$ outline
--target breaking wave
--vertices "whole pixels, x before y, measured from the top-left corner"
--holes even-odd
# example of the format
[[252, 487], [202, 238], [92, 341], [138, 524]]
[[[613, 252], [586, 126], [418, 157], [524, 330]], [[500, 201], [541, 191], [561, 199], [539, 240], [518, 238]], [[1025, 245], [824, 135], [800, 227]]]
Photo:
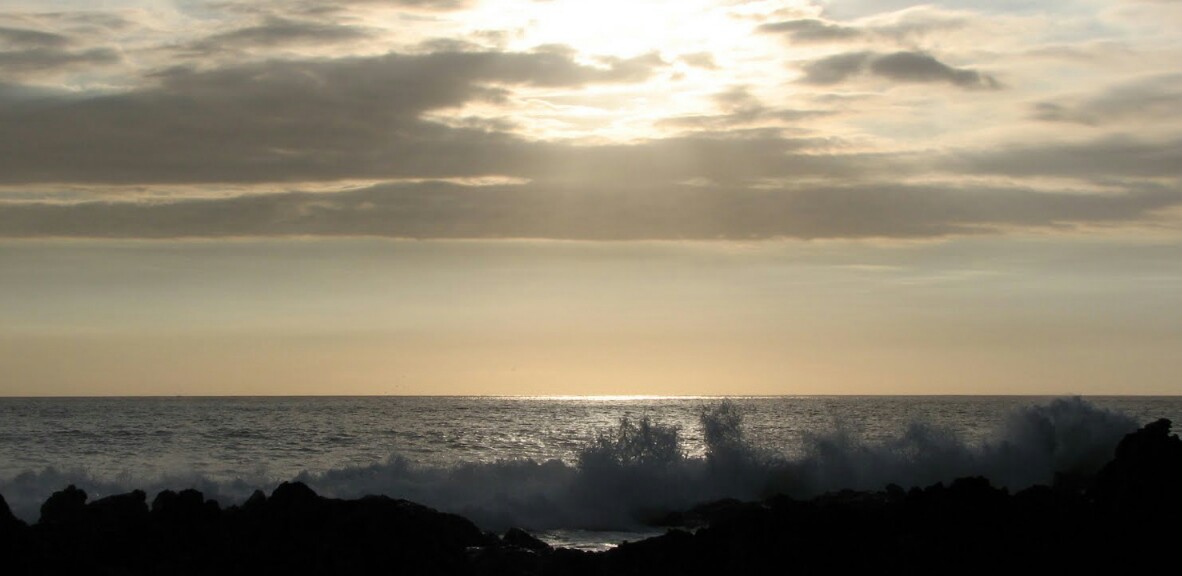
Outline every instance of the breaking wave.
[[[1139, 424], [1123, 414], [1099, 408], [1077, 397], [1015, 410], [984, 442], [968, 443], [950, 430], [917, 421], [882, 442], [867, 442], [843, 425], [808, 435], [800, 456], [784, 457], [772, 447], [755, 445], [744, 433], [742, 410], [728, 400], [703, 407], [698, 419], [706, 449], [703, 456], [687, 456], [679, 429], [648, 418], [624, 418], [586, 443], [575, 462], [518, 460], [438, 466], [419, 465], [397, 454], [380, 463], [303, 473], [295, 477], [325, 496], [350, 498], [379, 493], [462, 514], [488, 530], [516, 526], [537, 530], [571, 528], [594, 529], [631, 529], [671, 511], [722, 498], [755, 499], [780, 492], [802, 498], [839, 489], [876, 490], [888, 485], [919, 486], [971, 475], [982, 475], [1013, 490], [1054, 481], [1057, 475], [1085, 475], [1096, 471], [1110, 458], [1119, 439]], [[276, 479], [247, 475], [232, 481], [217, 481], [198, 475], [173, 474], [146, 479], [129, 474], [108, 481], [94, 478], [84, 470], [46, 469], [0, 480], [0, 491], [18, 516], [36, 521], [39, 504], [51, 493], [72, 482], [96, 497], [140, 488], [151, 494], [161, 490], [193, 487], [227, 505], [243, 501], [254, 489], [272, 489]]]

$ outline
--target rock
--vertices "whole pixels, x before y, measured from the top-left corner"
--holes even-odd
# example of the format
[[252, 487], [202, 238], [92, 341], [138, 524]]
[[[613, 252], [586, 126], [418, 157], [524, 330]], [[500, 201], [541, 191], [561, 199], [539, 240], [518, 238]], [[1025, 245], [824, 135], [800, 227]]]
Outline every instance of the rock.
[[525, 531], [518, 528], [510, 528], [501, 539], [506, 544], [520, 548], [537, 552], [548, 552], [552, 551], [552, 547], [548, 544]]
[[306, 508], [315, 505], [321, 501], [321, 497], [305, 484], [301, 482], [283, 482], [273, 491], [271, 496], [267, 501], [268, 506], [286, 508]]
[[53, 493], [41, 506], [39, 524], [50, 525], [62, 525], [79, 524], [84, 520], [86, 511], [85, 505], [88, 497], [85, 491], [77, 488], [71, 483], [64, 490]]
[[210, 508], [209, 503], [212, 502], [214, 508], [218, 507], [215, 501], [206, 502], [201, 492], [194, 489], [185, 489], [178, 493], [170, 490], [161, 491], [154, 499], [151, 508], [151, 515], [152, 521], [163, 526], [186, 527], [190, 529], [216, 522], [220, 510]]
[[25, 523], [16, 517], [11, 511], [3, 495], [0, 495], [0, 537], [14, 531], [22, 529], [26, 527]]
[[17, 574], [30, 573], [33, 559], [31, 552], [32, 548], [29, 544], [30, 531], [25, 523], [13, 515], [4, 497], [0, 494], [0, 572], [7, 574]]
[[122, 531], [139, 529], [147, 525], [149, 518], [149, 512], [146, 502], [146, 494], [140, 490], [134, 490], [133, 492], [106, 497], [87, 504], [87, 515], [90, 522], [103, 529]]
[[695, 528], [703, 526], [741, 514], [753, 506], [761, 506], [757, 503], [743, 502], [732, 498], [728, 498], [699, 504], [684, 512], [672, 512], [649, 524], [653, 526], [659, 526], [681, 528]]
[[702, 568], [697, 562], [694, 536], [688, 532], [680, 530], [669, 530], [663, 535], [635, 542], [626, 542], [604, 553], [605, 572], [609, 574], [693, 574]]
[[223, 539], [230, 550], [226, 553], [243, 572], [285, 573], [362, 574], [383, 573], [444, 574], [461, 572], [468, 562], [468, 549], [500, 543], [494, 536], [491, 540], [469, 520], [413, 503], [381, 496], [368, 496], [353, 501], [321, 497], [301, 482], [282, 483], [268, 498], [254, 498], [236, 514], [224, 514]]
[[267, 498], [264, 492], [256, 489], [248, 499], [243, 503], [242, 508], [244, 510], [261, 510], [265, 505]]
[[1097, 476], [1095, 494], [1096, 499], [1109, 509], [1118, 513], [1142, 516], [1160, 516], [1182, 512], [1182, 442], [1177, 435], [1170, 435], [1171, 421], [1167, 419], [1159, 419], [1124, 437], [1117, 446], [1114, 459], [1103, 467]]

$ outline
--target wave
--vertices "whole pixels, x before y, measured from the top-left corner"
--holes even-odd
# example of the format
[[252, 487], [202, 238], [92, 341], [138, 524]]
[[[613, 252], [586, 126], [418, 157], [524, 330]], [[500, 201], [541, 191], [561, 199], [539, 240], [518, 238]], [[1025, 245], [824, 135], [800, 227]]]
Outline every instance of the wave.
[[[840, 489], [876, 490], [892, 484], [910, 488], [978, 474], [1014, 491], [1035, 484], [1051, 484], [1057, 477], [1091, 475], [1110, 459], [1120, 437], [1136, 429], [1137, 423], [1123, 414], [1102, 409], [1076, 397], [1016, 410], [982, 443], [968, 443], [950, 430], [915, 421], [884, 441], [868, 443], [844, 425], [807, 435], [800, 457], [782, 457], [773, 447], [756, 445], [744, 434], [742, 410], [728, 400], [704, 407], [698, 417], [706, 453], [687, 457], [679, 429], [648, 418], [622, 419], [615, 428], [604, 430], [586, 444], [576, 462], [517, 460], [438, 466], [419, 465], [396, 453], [381, 463], [302, 473], [295, 477], [326, 497], [352, 498], [374, 493], [403, 498], [465, 516], [491, 531], [514, 526], [537, 530], [565, 529], [629, 530], [672, 511], [723, 498], [756, 499], [779, 493], [802, 498]], [[68, 484], [75, 484], [96, 497], [140, 488], [151, 494], [166, 489], [194, 488], [226, 505], [242, 502], [256, 489], [270, 490], [278, 481], [260, 472], [224, 482], [195, 474], [167, 474], [149, 478], [126, 474], [116, 479], [99, 479], [85, 471], [47, 468], [0, 481], [0, 490], [16, 514], [30, 522], [37, 519], [39, 502]]]

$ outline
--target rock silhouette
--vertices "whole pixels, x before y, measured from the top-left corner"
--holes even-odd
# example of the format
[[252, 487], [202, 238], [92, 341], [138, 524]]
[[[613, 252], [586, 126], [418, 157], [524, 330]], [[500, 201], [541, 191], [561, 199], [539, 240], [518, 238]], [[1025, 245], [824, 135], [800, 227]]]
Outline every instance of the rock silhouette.
[[1160, 419], [1124, 437], [1117, 446], [1114, 459], [1103, 467], [1097, 475], [1096, 486], [1096, 497], [1117, 513], [1136, 516], [1152, 515], [1162, 511], [1182, 512], [1182, 442], [1177, 435], [1170, 435], [1171, 422], [1167, 419]]
[[1066, 572], [1135, 571], [1174, 559], [1175, 528], [1182, 515], [1182, 440], [1170, 433], [1171, 422], [1161, 419], [1126, 436], [1116, 448], [1114, 458], [1094, 477], [1029, 488], [1013, 495], [978, 476], [920, 488], [889, 486], [878, 492], [841, 491], [802, 501], [779, 495], [761, 502], [717, 501], [663, 517], [668, 533], [598, 553], [553, 548], [523, 530], [511, 529], [502, 537], [483, 532], [469, 520], [406, 501], [376, 495], [348, 501], [322, 497], [301, 482], [283, 483], [268, 496], [259, 491], [241, 505], [224, 509], [195, 490], [161, 491], [149, 506], [142, 490], [88, 501], [88, 494], [71, 485], [53, 495], [42, 505], [40, 521], [30, 527], [16, 518], [0, 496], [0, 573], [13, 574], [457, 574], [588, 575], [832, 573], [854, 571], [926, 573]]
[[4, 497], [0, 494], [0, 535], [6, 535], [24, 527], [24, 523], [14, 516]]

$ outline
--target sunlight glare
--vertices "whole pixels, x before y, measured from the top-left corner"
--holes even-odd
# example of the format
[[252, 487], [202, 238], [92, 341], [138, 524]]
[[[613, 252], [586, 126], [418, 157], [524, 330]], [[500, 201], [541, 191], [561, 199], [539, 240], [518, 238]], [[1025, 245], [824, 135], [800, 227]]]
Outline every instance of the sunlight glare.
[[[461, 27], [472, 37], [497, 37], [505, 49], [527, 52], [555, 44], [571, 48], [575, 60], [585, 66], [607, 67], [611, 58], [627, 59], [656, 54], [664, 64], [653, 69], [653, 76], [644, 82], [581, 85], [574, 89], [567, 87], [515, 87], [517, 134], [530, 139], [565, 139], [587, 142], [625, 142], [654, 137], [662, 131], [657, 127], [661, 120], [673, 116], [716, 113], [713, 96], [735, 86], [776, 94], [780, 87], [766, 84], [784, 65], [779, 57], [767, 57], [768, 50], [777, 50], [778, 39], [752, 32], [762, 16], [807, 10], [809, 4], [795, 0], [770, 0], [739, 5], [715, 0], [559, 0], [523, 3], [518, 0], [486, 0], [469, 12], [458, 15]], [[432, 111], [428, 116], [433, 121], [458, 126], [475, 118], [495, 119], [503, 116], [505, 103], [469, 102], [462, 107]]]
[[473, 13], [472, 20], [486, 28], [491, 21], [520, 33], [513, 49], [528, 49], [543, 45], [567, 45], [584, 54], [629, 57], [658, 51], [666, 58], [690, 53], [711, 52], [732, 45], [750, 32], [750, 24], [733, 17], [726, 6], [710, 0], [556, 0], [544, 3], [534, 3], [523, 9], [521, 3], [509, 0], [489, 0]]

